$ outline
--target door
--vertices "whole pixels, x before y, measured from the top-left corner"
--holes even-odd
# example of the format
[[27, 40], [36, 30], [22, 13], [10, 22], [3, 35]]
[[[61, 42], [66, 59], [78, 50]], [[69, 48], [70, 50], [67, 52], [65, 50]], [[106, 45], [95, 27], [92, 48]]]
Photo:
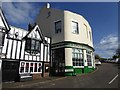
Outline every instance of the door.
[[18, 81], [19, 79], [19, 62], [13, 61], [3, 61], [2, 66], [2, 80], [3, 82], [14, 81]]

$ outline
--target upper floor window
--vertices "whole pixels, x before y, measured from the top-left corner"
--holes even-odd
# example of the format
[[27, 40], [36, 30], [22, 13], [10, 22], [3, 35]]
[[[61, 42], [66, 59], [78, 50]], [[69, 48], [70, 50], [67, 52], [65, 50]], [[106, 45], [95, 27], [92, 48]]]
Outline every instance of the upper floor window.
[[84, 26], [86, 31], [87, 39], [88, 37], [88, 28], [86, 24], [84, 24]]
[[91, 32], [89, 30], [90, 40], [92, 40]]
[[61, 21], [57, 21], [56, 23], [55, 21], [55, 33], [60, 33], [62, 29], [61, 25], [62, 27], [61, 23], [63, 23]]
[[78, 23], [79, 22], [72, 21], [72, 33], [77, 34], [79, 34]]
[[27, 38], [26, 41], [25, 49], [28, 53], [32, 53], [36, 54], [36, 53], [40, 52], [40, 41], [35, 39], [29, 38]]

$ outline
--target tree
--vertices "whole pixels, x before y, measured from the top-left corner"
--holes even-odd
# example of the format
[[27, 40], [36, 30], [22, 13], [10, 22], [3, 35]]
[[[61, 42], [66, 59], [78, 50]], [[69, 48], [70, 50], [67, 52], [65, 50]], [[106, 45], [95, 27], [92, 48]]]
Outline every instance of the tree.
[[100, 59], [100, 57], [97, 53], [95, 56], [95, 59]]
[[115, 59], [118, 58], [118, 57], [119, 56], [115, 55], [111, 58]]

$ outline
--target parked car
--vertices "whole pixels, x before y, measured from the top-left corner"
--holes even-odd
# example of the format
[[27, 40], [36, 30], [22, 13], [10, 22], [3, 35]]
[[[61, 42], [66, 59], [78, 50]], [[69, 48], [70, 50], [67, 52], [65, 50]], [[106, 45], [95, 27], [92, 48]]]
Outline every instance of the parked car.
[[116, 63], [120, 64], [120, 59], [118, 57], [115, 61], [115, 63]]
[[101, 63], [97, 58], [95, 61], [95, 65], [101, 65]]

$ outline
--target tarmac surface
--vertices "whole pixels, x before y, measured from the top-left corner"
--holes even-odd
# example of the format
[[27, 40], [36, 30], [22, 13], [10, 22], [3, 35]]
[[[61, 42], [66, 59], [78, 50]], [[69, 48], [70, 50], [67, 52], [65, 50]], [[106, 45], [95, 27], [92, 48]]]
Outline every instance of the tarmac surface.
[[117, 64], [107, 63], [102, 63], [102, 65], [101, 66], [97, 66], [98, 68], [94, 71], [90, 73], [86, 74], [80, 74], [76, 76], [72, 76], [60, 77], [48, 77], [42, 78], [38, 80], [34, 80], [25, 82], [20, 82], [12, 83], [14, 82], [8, 83], [3, 83], [3, 89], [4, 90], [4, 88], [21, 88], [26, 90], [28, 87], [28, 89], [37, 90], [40, 88], [112, 88], [112, 90], [116, 90], [119, 86], [118, 83], [119, 85], [118, 81], [119, 83], [118, 74], [118, 66]]

